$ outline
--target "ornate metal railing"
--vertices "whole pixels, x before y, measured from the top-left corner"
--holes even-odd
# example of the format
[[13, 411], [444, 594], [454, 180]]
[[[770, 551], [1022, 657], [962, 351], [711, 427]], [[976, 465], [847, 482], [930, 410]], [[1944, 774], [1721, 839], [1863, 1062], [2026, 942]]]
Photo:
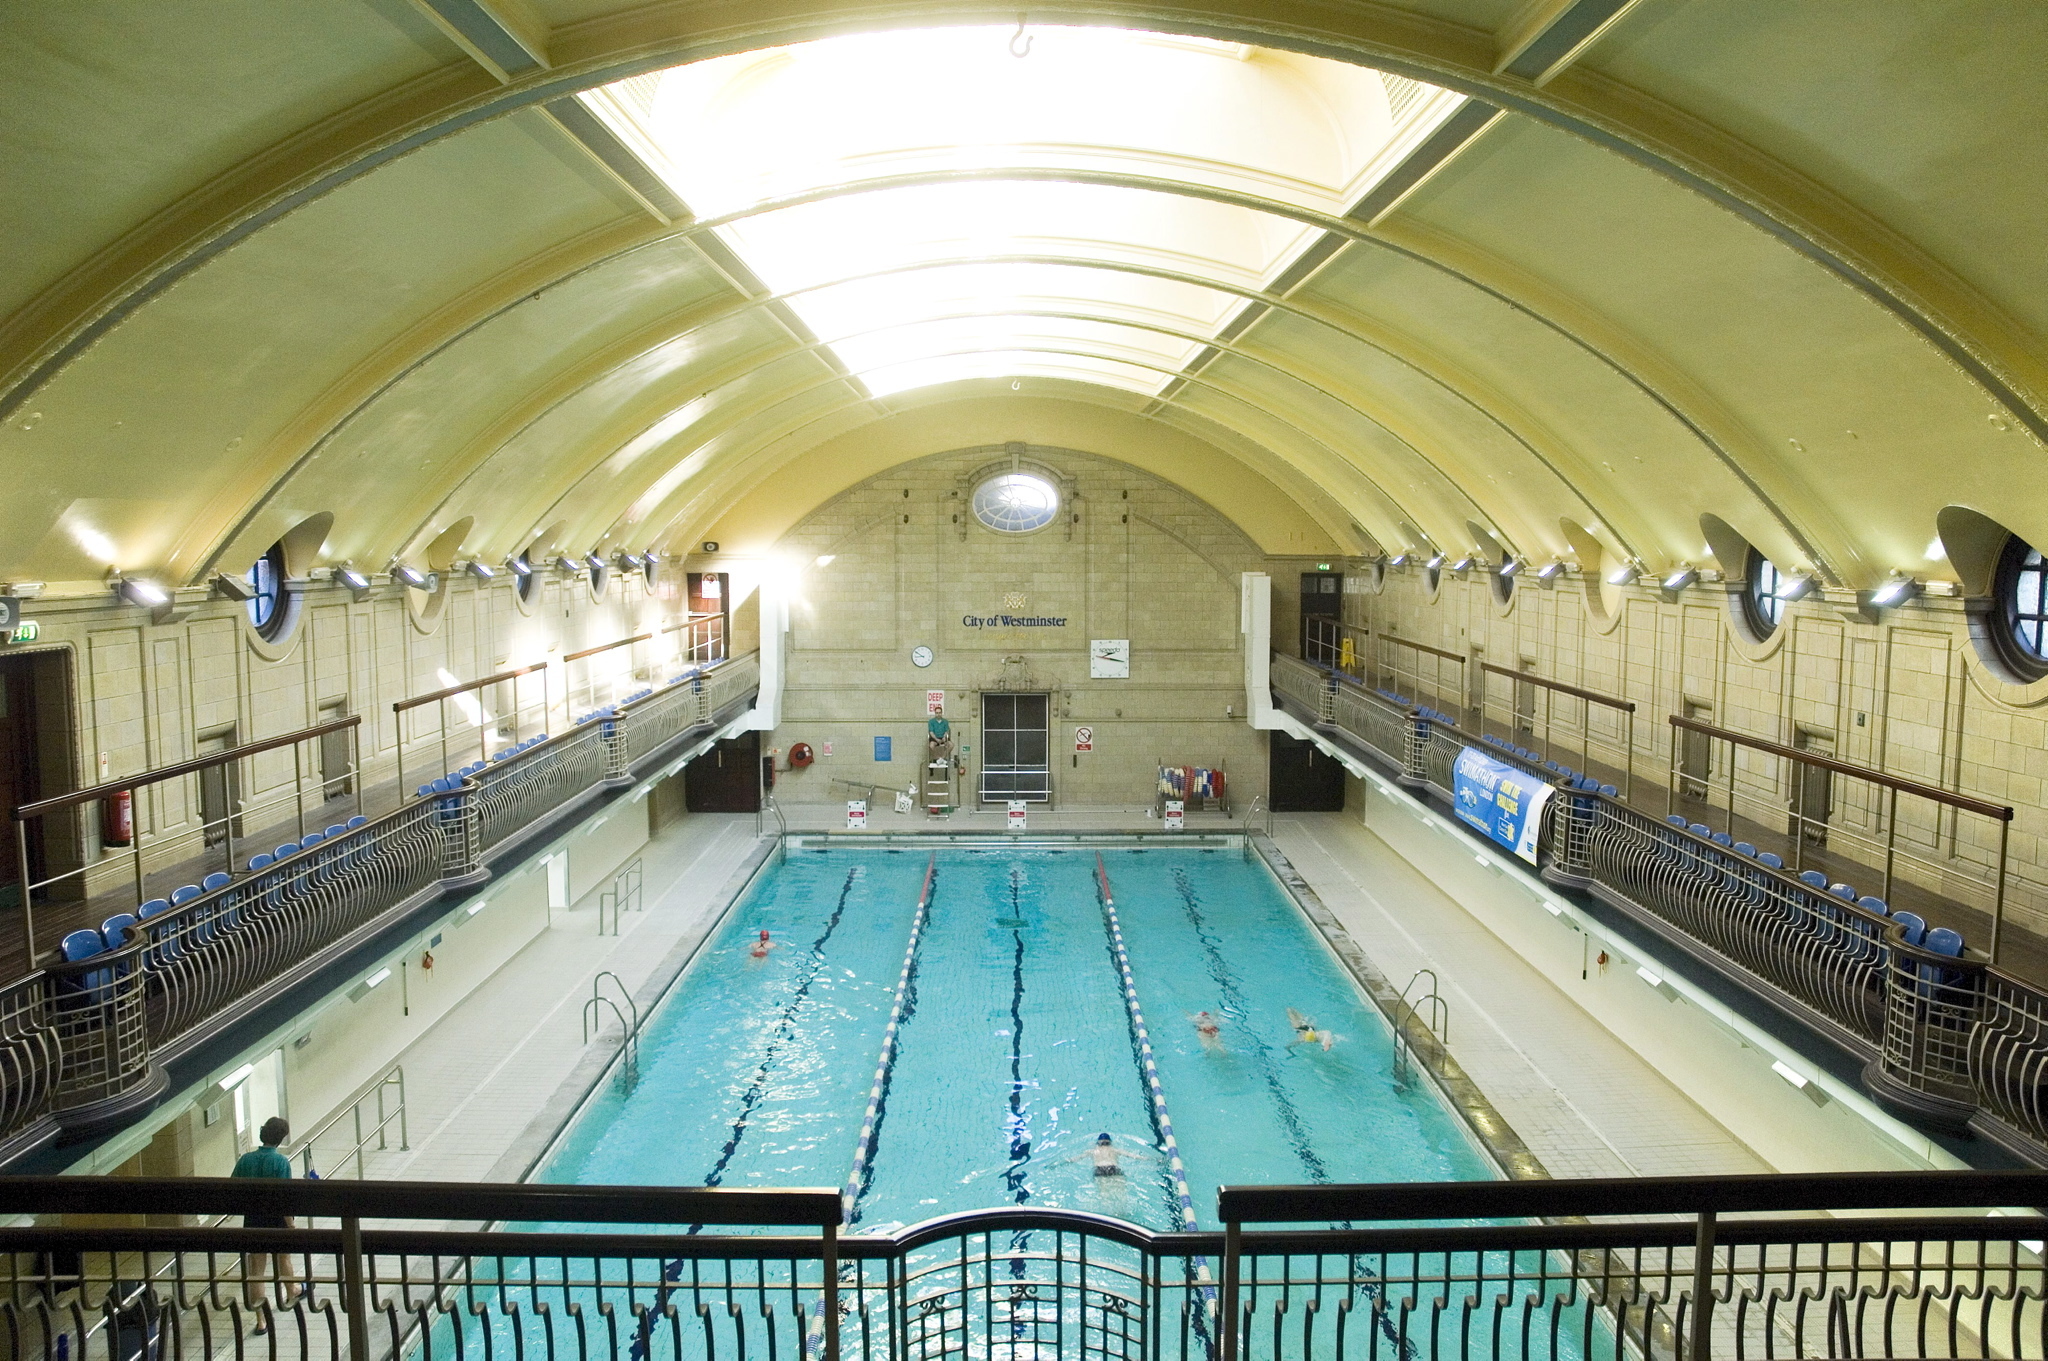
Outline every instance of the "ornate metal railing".
[[244, 869], [142, 904], [139, 911], [65, 939], [67, 961], [53, 963], [0, 991], [0, 1145], [51, 1120], [76, 1131], [100, 1127], [151, 1096], [163, 1084], [162, 1062], [205, 1040], [262, 998], [291, 983], [310, 963], [384, 916], [485, 878], [484, 858], [606, 782], [612, 749], [623, 745], [643, 756], [709, 720], [712, 701], [730, 705], [758, 683], [758, 663], [751, 657], [722, 664], [703, 678], [672, 687], [674, 705], [630, 706], [557, 738], [536, 738], [503, 756], [432, 781], [390, 814], [372, 820], [361, 815], [249, 858]]
[[[1520, 1361], [1798, 1356], [2048, 1356], [2041, 1217], [1996, 1207], [2039, 1203], [2048, 1190], [2043, 1174], [1947, 1173], [1222, 1189], [1219, 1232], [1159, 1233], [1079, 1211], [1005, 1209], [954, 1215], [889, 1234], [840, 1237], [838, 1192], [364, 1182], [149, 1181], [103, 1178], [0, 1180], [0, 1210], [22, 1215], [295, 1215], [293, 1229], [5, 1226], [0, 1328], [10, 1356], [118, 1361], [188, 1355], [375, 1361], [412, 1357], [633, 1361], [752, 1356], [802, 1358], [1113, 1358], [1117, 1361], [1301, 1361], [1341, 1357]], [[420, 1220], [495, 1226], [475, 1233], [406, 1228]]]
[[1309, 663], [1285, 654], [1275, 653], [1271, 661], [1271, 681], [1275, 690], [1292, 700], [1318, 722], [1330, 722], [1333, 681], [1331, 674]]
[[[1718, 956], [1729, 972], [1869, 1062], [1863, 1081], [1886, 1104], [1932, 1129], [1986, 1133], [2021, 1156], [2048, 1164], [2048, 993], [1991, 965], [1952, 932], [1929, 931], [1923, 921], [1811, 872], [1795, 873], [1775, 857], [1705, 827], [1647, 815], [1588, 778], [1523, 755], [1508, 744], [1487, 743], [1476, 749], [1559, 786], [1543, 816], [1544, 875], [1557, 882], [1584, 887], [1623, 910], [1659, 923]], [[1410, 709], [1339, 679], [1331, 685], [1331, 726], [1399, 771], [1403, 781], [1451, 798], [1453, 765], [1466, 745], [1454, 723], [1428, 709]], [[1282, 689], [1282, 657], [1275, 656], [1275, 688]]]

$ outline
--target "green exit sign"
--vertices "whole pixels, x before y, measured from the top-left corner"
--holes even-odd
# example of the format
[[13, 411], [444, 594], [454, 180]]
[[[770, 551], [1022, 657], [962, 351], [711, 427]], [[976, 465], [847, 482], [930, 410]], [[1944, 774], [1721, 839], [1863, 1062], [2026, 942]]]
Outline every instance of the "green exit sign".
[[39, 636], [39, 625], [37, 621], [24, 620], [17, 623], [6, 635], [7, 642], [11, 644], [35, 643]]
[[1331, 570], [1331, 564], [1327, 562], [1320, 562], [1315, 565], [1317, 570], [1326, 572]]

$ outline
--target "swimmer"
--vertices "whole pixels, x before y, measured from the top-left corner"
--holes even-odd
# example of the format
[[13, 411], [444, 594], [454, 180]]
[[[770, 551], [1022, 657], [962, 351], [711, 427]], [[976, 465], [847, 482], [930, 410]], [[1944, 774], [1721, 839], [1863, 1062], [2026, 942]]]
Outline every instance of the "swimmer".
[[1120, 1163], [1120, 1157], [1133, 1157], [1143, 1160], [1149, 1160], [1154, 1156], [1149, 1153], [1121, 1153], [1115, 1146], [1112, 1135], [1105, 1131], [1098, 1135], [1094, 1145], [1071, 1157], [1067, 1161], [1092, 1160], [1095, 1178], [1119, 1178], [1126, 1175]]
[[764, 928], [760, 930], [757, 940], [750, 948], [748, 953], [751, 960], [757, 962], [765, 961], [775, 944], [772, 940], [770, 931]]
[[1223, 1047], [1221, 1039], [1221, 1018], [1206, 1009], [1187, 1017], [1192, 1024], [1205, 1049], [1212, 1051], [1220, 1051]]
[[1319, 1029], [1311, 1018], [1306, 1017], [1296, 1009], [1289, 1007], [1287, 1013], [1289, 1022], [1295, 1033], [1295, 1039], [1289, 1042], [1288, 1049], [1292, 1050], [1298, 1045], [1319, 1045], [1324, 1052], [1329, 1052], [1338, 1037], [1326, 1029]]

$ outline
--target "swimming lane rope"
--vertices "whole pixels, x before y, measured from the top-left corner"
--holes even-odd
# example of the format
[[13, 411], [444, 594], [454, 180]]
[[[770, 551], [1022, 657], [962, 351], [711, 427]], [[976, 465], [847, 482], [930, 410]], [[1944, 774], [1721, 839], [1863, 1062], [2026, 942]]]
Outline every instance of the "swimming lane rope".
[[[1197, 1217], [1137, 993], [1104, 861], [1097, 852], [1097, 872], [1100, 900], [1110, 938], [1111, 949], [1123, 983], [1123, 993], [1145, 1080], [1152, 1103], [1153, 1119], [1161, 1135], [1184, 1228], [1190, 1232], [1197, 1231]], [[1213, 1306], [1217, 1298], [1212, 1273], [1205, 1257], [1196, 1256], [1192, 1263], [1202, 1297]], [[1198, 1320], [1206, 1318], [1206, 1309], [1195, 1314]]]
[[914, 979], [918, 953], [929, 909], [937, 859], [934, 853], [928, 866], [914, 916], [906, 952], [854, 1154], [851, 1172], [842, 1194], [845, 1221], [849, 1226], [857, 1221], [857, 1205], [873, 1151], [877, 1129], [896, 1053], [900, 1026], [908, 1019], [906, 1006], [914, 1006]]

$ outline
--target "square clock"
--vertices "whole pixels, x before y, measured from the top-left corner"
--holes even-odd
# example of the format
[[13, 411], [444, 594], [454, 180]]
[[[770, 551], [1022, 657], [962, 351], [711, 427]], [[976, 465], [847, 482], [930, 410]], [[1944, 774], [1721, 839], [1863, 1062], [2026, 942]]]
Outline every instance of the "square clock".
[[1090, 647], [1090, 678], [1130, 678], [1130, 642], [1126, 640], [1092, 640]]

